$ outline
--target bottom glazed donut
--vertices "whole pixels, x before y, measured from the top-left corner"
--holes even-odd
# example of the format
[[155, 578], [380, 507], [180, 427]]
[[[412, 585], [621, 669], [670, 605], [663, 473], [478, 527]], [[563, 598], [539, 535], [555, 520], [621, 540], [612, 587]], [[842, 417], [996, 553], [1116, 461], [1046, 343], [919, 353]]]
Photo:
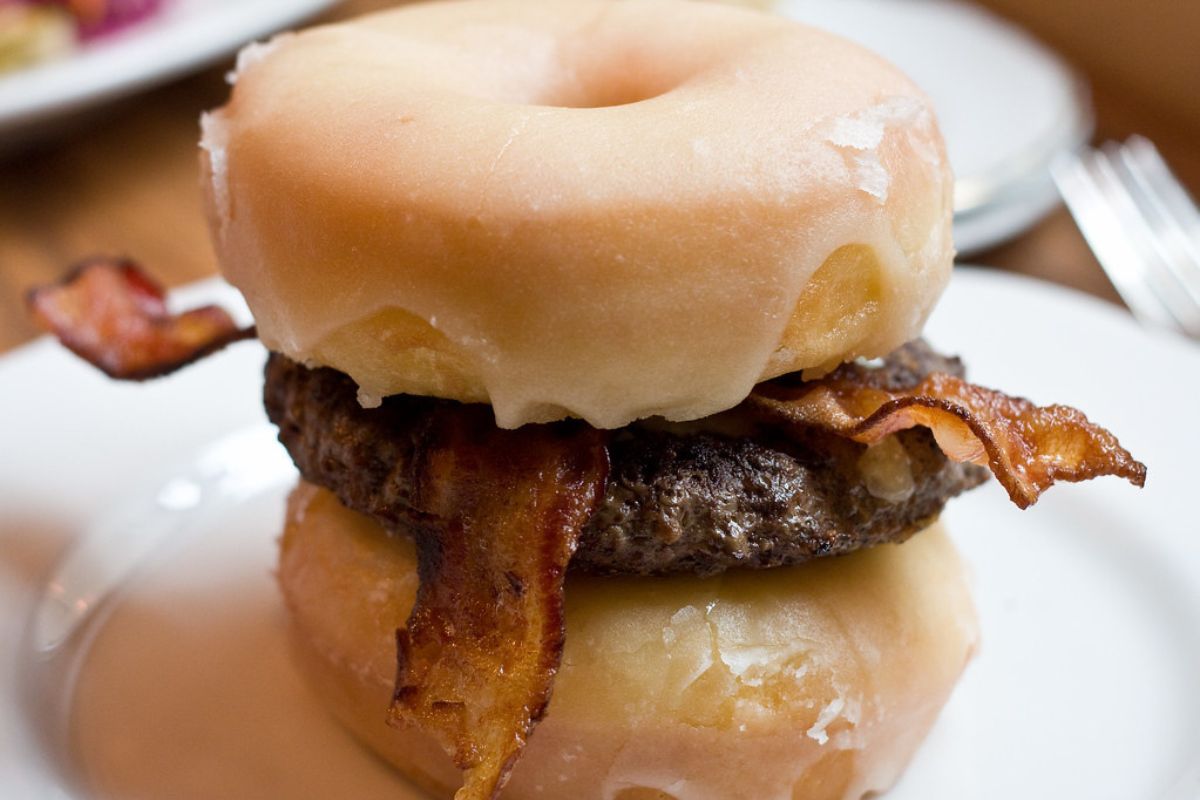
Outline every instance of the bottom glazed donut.
[[[566, 645], [548, 713], [534, 734], [503, 795], [505, 799], [566, 798], [573, 800], [712, 800], [728, 798], [838, 800], [886, 789], [895, 782], [933, 723], [976, 645], [977, 627], [962, 564], [945, 533], [935, 525], [902, 545], [883, 545], [840, 558], [774, 570], [729, 572], [714, 578], [595, 578], [572, 575], [567, 584]], [[352, 733], [434, 797], [451, 797], [460, 775], [438, 746], [415, 731], [391, 728], [385, 722], [396, 670], [395, 629], [404, 625], [417, 589], [415, 551], [407, 537], [389, 535], [373, 521], [346, 509], [327, 491], [301, 482], [289, 501], [278, 576], [290, 615], [295, 654], [322, 700]]]

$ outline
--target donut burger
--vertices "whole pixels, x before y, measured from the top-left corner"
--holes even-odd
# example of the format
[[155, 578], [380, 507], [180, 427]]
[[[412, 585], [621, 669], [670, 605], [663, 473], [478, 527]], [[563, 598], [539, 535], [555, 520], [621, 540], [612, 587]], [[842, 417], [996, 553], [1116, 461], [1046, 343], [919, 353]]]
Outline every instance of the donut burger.
[[[1022, 508], [1053, 483], [1115, 474], [1141, 485], [1146, 470], [1107, 433], [1070, 407], [1041, 406], [966, 382], [961, 361], [932, 351], [918, 336], [951, 271], [951, 174], [927, 97], [892, 66], [847, 41], [772, 16], [680, 0], [466, 0], [408, 7], [279, 38], [242, 52], [230, 103], [202, 118], [203, 181], [216, 251], [225, 276], [243, 292], [267, 348], [265, 405], [302, 477], [288, 504], [278, 573], [300, 662], [335, 715], [370, 747], [435, 796], [530, 798], [854, 798], [892, 786], [933, 722], [977, 644], [976, 621], [959, 557], [935, 521], [947, 500], [994, 475]], [[118, 377], [148, 377], [249, 334], [213, 307], [170, 315], [157, 288], [128, 264], [93, 263], [30, 298], [35, 314], [76, 350]]]

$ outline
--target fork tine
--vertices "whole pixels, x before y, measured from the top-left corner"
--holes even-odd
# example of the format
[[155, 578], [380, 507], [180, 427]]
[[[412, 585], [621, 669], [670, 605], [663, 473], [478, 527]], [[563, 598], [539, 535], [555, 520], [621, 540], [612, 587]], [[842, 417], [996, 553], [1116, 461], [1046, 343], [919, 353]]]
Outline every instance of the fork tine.
[[1133, 241], [1122, 233], [1122, 216], [1113, 206], [1091, 170], [1083, 154], [1067, 153], [1052, 164], [1052, 175], [1077, 225], [1117, 291], [1136, 318], [1142, 323], [1175, 329], [1179, 325], [1144, 277], [1143, 255]]
[[1118, 148], [1121, 164], [1135, 182], [1146, 203], [1153, 211], [1162, 226], [1162, 232], [1169, 242], [1180, 275], [1194, 301], [1200, 306], [1200, 212], [1152, 143], [1141, 137], [1131, 137], [1123, 148]]
[[1200, 226], [1200, 215], [1152, 145], [1145, 139], [1120, 147], [1110, 143], [1103, 148], [1123, 185], [1137, 205], [1147, 226], [1149, 244], [1158, 255], [1163, 274], [1161, 288], [1170, 293], [1165, 299], [1190, 335], [1200, 336], [1200, 241], [1189, 233], [1187, 216], [1193, 217]]
[[1141, 194], [1137, 182], [1122, 168], [1120, 156], [1112, 146], [1100, 151], [1093, 151], [1089, 167], [1120, 220], [1119, 234], [1123, 233], [1139, 251], [1142, 275], [1148, 286], [1166, 308], [1175, 322], [1174, 327], [1181, 329], [1191, 336], [1200, 336], [1200, 305], [1189, 296], [1186, 282], [1174, 266], [1176, 258], [1165, 242], [1161, 225], [1155, 216], [1154, 210]]
[[1184, 230], [1193, 243], [1200, 241], [1200, 209], [1171, 170], [1153, 143], [1140, 135], [1133, 135], [1126, 140], [1125, 147], [1131, 158], [1139, 165], [1154, 187], [1158, 196]]

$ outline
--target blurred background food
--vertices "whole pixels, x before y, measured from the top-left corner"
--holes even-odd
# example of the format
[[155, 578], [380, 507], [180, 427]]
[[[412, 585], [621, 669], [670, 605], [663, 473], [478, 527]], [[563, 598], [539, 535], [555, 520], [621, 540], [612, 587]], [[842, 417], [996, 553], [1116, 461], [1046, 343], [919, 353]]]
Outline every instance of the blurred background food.
[[113, 102], [224, 60], [246, 43], [296, 25], [334, 4], [335, 0], [0, 0], [0, 154], [12, 153], [88, 122], [88, 111], [110, 107]]
[[[174, 286], [216, 273], [196, 187], [197, 116], [226, 98], [225, 75], [236, 47], [320, 12], [315, 21], [329, 21], [393, 5], [381, 0], [80, 0], [0, 0], [0, 352], [35, 336], [22, 310], [23, 288], [53, 279], [77, 259], [92, 253], [129, 254]], [[1200, 73], [1200, 51], [1193, 42], [1200, 25], [1200, 3], [1152, 0], [1137, 4], [1104, 0], [740, 0], [849, 35], [889, 56], [927, 88], [939, 110], [959, 179], [956, 195], [956, 241], [972, 262], [1037, 276], [1120, 302], [1053, 190], [1046, 169], [1055, 152], [1085, 143], [1141, 133], [1154, 140], [1193, 194], [1200, 186], [1200, 109], [1190, 82]]]
[[76, 27], [74, 18], [63, 7], [10, 2], [0, 6], [0, 73], [9, 72], [70, 53], [76, 41]]
[[161, 0], [0, 0], [0, 73], [9, 72], [68, 55], [87, 42], [113, 34], [151, 16], [161, 6]]

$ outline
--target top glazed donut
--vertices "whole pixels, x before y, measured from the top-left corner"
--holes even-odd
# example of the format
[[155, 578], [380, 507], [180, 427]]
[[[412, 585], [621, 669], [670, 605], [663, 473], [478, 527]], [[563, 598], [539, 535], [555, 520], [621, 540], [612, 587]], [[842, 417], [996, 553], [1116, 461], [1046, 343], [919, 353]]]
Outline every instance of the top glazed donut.
[[612, 428], [652, 414], [676, 420], [696, 419], [736, 405], [759, 380], [798, 370], [822, 371], [855, 356], [880, 356], [917, 335], [949, 276], [951, 181], [941, 140], [926, 97], [896, 69], [850, 42], [782, 19], [718, 5], [683, 8], [687, 0], [464, 0], [407, 7], [290, 36], [243, 51], [231, 102], [203, 119], [207, 201], [222, 269], [246, 297], [266, 345], [304, 363], [334, 366], [359, 382], [365, 404], [400, 391], [491, 403], [504, 427], [574, 416]]

